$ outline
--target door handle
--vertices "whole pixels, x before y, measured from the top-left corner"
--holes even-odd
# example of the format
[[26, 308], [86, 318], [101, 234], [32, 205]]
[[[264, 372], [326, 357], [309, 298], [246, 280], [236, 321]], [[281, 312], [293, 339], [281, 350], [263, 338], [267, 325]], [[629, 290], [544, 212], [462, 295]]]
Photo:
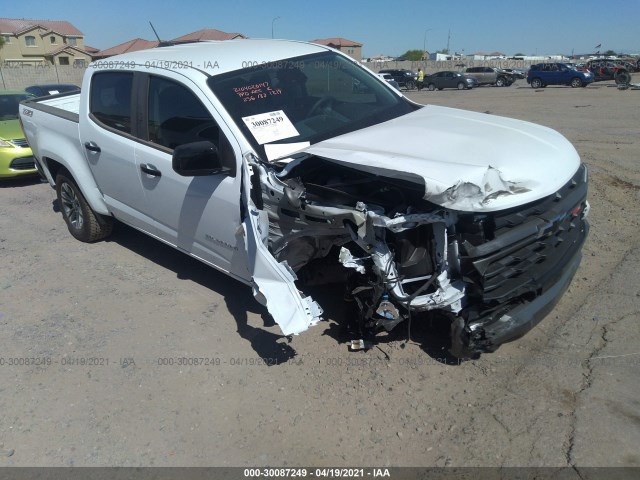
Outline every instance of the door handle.
[[84, 145], [86, 149], [91, 151], [94, 152], [101, 152], [101, 150], [100, 148], [95, 142], [91, 141], [89, 142], [85, 142]]
[[140, 164], [140, 167], [141, 171], [149, 175], [159, 177], [162, 175], [161, 173], [154, 165], [150, 164]]

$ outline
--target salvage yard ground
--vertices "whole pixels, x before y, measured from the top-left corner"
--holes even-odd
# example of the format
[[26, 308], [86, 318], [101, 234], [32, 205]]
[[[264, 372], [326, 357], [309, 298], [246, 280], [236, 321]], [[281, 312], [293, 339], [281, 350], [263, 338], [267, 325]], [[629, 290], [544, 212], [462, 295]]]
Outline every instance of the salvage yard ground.
[[599, 83], [580, 90], [556, 86], [534, 91], [522, 80], [512, 87], [408, 93], [416, 101], [512, 117], [553, 127], [569, 138], [590, 170], [591, 231], [579, 272], [559, 305], [539, 326], [523, 338], [477, 360], [454, 364], [442, 364], [438, 331], [414, 322], [407, 345], [405, 324], [368, 352], [348, 353], [342, 328], [334, 321], [341, 316], [341, 291], [317, 288], [316, 299], [327, 308], [328, 320], [288, 342], [245, 286], [125, 226], [118, 225], [110, 240], [90, 245], [77, 242], [68, 234], [49, 186], [35, 181], [3, 181], [0, 193], [0, 466], [54, 465], [59, 466], [357, 466], [640, 466], [640, 143], [640, 93]]

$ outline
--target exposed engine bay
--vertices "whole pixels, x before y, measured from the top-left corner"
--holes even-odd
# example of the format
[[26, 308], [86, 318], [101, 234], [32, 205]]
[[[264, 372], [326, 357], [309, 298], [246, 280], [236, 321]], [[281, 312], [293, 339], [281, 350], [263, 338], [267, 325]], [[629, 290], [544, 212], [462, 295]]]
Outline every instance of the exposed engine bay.
[[[538, 254], [547, 247], [539, 242], [541, 230], [531, 232], [527, 208], [495, 214], [478, 214], [453, 211], [424, 200], [424, 185], [353, 169], [323, 158], [306, 156], [278, 166], [254, 163], [252, 183], [253, 202], [268, 215], [268, 248], [273, 257], [291, 270], [300, 285], [342, 282], [346, 287], [345, 297], [357, 305], [359, 329], [368, 334], [390, 330], [413, 315], [436, 310], [450, 318], [452, 335], [451, 354], [466, 357], [494, 350], [506, 340], [485, 330], [483, 326], [502, 320], [505, 312], [541, 294], [544, 289], [536, 277], [520, 268], [521, 259], [507, 243], [516, 240], [514, 246], [520, 248], [523, 242], [537, 245], [533, 265], [543, 263], [547, 256]], [[582, 188], [569, 200], [581, 206], [569, 217], [572, 221], [586, 213], [586, 175], [582, 167], [576, 175], [585, 177]], [[526, 235], [514, 234], [515, 228], [498, 239], [497, 234], [506, 221], [507, 227], [518, 227], [517, 222], [498, 218], [515, 215], [527, 230]], [[578, 251], [587, 232], [584, 226], [574, 241], [565, 245], [572, 252]], [[545, 235], [553, 236], [559, 226], [537, 218], [538, 223], [545, 223]], [[545, 214], [547, 207], [538, 206], [533, 214]], [[495, 283], [496, 277], [504, 277], [508, 281]]]

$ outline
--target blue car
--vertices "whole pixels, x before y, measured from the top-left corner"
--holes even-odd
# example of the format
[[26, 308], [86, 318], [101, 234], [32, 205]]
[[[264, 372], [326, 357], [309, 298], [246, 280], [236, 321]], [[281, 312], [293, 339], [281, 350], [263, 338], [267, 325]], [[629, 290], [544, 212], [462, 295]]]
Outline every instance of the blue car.
[[534, 88], [541, 88], [550, 85], [568, 85], [574, 88], [583, 87], [594, 81], [594, 77], [591, 72], [579, 70], [570, 65], [563, 63], [543, 63], [532, 65], [527, 75], [527, 82]]

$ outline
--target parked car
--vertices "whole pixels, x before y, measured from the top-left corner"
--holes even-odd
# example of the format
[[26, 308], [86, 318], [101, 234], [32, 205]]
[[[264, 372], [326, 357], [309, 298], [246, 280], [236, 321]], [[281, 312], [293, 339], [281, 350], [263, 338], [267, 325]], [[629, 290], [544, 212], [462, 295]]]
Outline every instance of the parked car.
[[594, 80], [593, 74], [588, 71], [578, 70], [567, 64], [563, 63], [539, 63], [541, 64], [532, 65], [527, 76], [527, 82], [534, 88], [542, 88], [548, 85], [568, 85], [574, 88], [584, 87], [593, 82]]
[[624, 64], [614, 60], [604, 59], [595, 59], [586, 63], [586, 68], [594, 75], [594, 81], [601, 81], [614, 80], [616, 84], [627, 84], [631, 82], [631, 74]]
[[345, 54], [323, 46], [298, 41], [252, 40], [202, 43], [133, 52], [96, 63], [86, 70], [81, 93], [23, 101], [20, 118], [41, 169], [56, 193], [67, 230], [80, 241], [93, 242], [109, 236], [114, 220], [122, 221], [248, 285], [286, 336], [303, 332], [321, 320], [324, 310], [309, 294], [308, 283], [342, 283], [352, 314], [354, 348], [405, 321], [424, 322], [434, 318], [450, 323], [452, 355], [464, 358], [491, 351], [529, 331], [552, 310], [577, 270], [588, 229], [587, 174], [574, 147], [558, 131], [518, 120], [432, 105], [421, 106], [389, 87]]
[[32, 151], [28, 144], [19, 122], [19, 110], [20, 102], [32, 96], [23, 91], [0, 91], [0, 178], [14, 177], [37, 174], [37, 171]]
[[437, 89], [441, 90], [445, 88], [457, 88], [458, 90], [471, 89], [478, 85], [477, 81], [475, 78], [452, 71], [441, 71], [443, 72], [438, 72], [431, 75], [425, 76], [423, 84], [428, 90], [433, 91]]
[[511, 86], [517, 79], [515, 75], [504, 70], [492, 67], [470, 67], [465, 70], [465, 74], [476, 79], [479, 85], [493, 85], [501, 87]]
[[43, 85], [35, 85], [25, 88], [25, 91], [37, 97], [52, 95], [63, 93], [72, 92], [80, 92], [80, 87], [72, 84], [45, 84]]
[[405, 69], [384, 69], [377, 72], [384, 74], [390, 74], [400, 87], [404, 87], [408, 90], [412, 90], [417, 88], [417, 79], [418, 75], [417, 72]]
[[514, 79], [514, 81], [518, 79], [525, 79], [527, 74], [526, 70], [518, 69], [511, 69], [507, 68], [502, 70], [507, 73], [510, 74]]
[[389, 74], [387, 73], [378, 73], [377, 75], [391, 85], [398, 90], [400, 90], [400, 87], [396, 80]]

